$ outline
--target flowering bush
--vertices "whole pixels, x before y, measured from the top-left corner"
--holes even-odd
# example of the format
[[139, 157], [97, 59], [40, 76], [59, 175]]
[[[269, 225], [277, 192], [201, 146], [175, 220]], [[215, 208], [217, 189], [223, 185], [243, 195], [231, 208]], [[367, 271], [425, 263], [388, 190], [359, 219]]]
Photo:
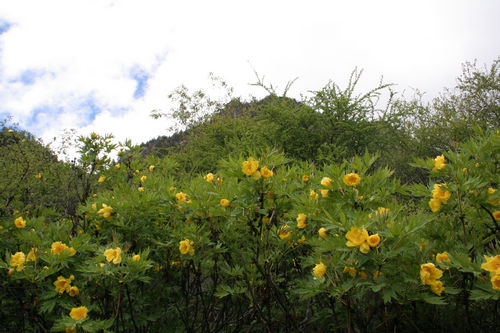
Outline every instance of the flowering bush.
[[376, 156], [366, 154], [340, 164], [326, 165], [320, 168], [308, 163], [293, 163], [276, 151], [266, 150], [220, 161], [220, 169], [208, 174], [178, 177], [178, 166], [167, 158], [138, 159], [132, 148], [121, 151], [119, 163], [103, 158], [99, 178], [93, 177], [88, 195], [78, 208], [79, 219], [69, 220], [48, 214], [35, 216], [28, 212], [16, 212], [1, 221], [0, 246], [4, 254], [0, 266], [3, 270], [2, 297], [13, 309], [12, 322], [24, 316], [33, 320], [24, 325], [58, 331], [319, 331], [342, 330], [375, 331], [398, 327], [404, 330], [432, 331], [435, 322], [454, 331], [467, 330], [478, 325], [485, 330], [495, 329], [495, 315], [484, 311], [499, 301], [500, 293], [498, 206], [500, 202], [498, 164], [500, 157], [500, 134], [483, 135], [454, 152], [444, 152], [442, 157], [417, 160], [412, 164], [428, 173], [429, 183], [402, 185], [387, 168], [374, 168]]

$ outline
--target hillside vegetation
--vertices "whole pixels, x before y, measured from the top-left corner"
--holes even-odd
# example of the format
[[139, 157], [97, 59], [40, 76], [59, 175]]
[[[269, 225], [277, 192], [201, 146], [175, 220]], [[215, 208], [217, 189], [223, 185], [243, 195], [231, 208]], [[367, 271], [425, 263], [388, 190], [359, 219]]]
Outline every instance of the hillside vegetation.
[[96, 134], [78, 138], [78, 157], [71, 161], [60, 162], [51, 148], [7, 121], [1, 123], [0, 150], [0, 254], [1, 293], [0, 320], [5, 331], [48, 332], [299, 332], [306, 331], [373, 332], [490, 332], [496, 330], [500, 314], [500, 70], [500, 58], [486, 69], [467, 62], [455, 88], [424, 104], [418, 95], [408, 100], [392, 92], [390, 85], [382, 84], [363, 94], [356, 91], [362, 72], [354, 71], [345, 89], [332, 82], [300, 101], [282, 95], [258, 80], [270, 94], [262, 100], [242, 101], [227, 88], [226, 102], [218, 102], [200, 91], [192, 93], [182, 86], [170, 95], [176, 106], [167, 114], [152, 112], [158, 118], [169, 116], [177, 122], [175, 134], [154, 139], [141, 146], [114, 142], [112, 135]]

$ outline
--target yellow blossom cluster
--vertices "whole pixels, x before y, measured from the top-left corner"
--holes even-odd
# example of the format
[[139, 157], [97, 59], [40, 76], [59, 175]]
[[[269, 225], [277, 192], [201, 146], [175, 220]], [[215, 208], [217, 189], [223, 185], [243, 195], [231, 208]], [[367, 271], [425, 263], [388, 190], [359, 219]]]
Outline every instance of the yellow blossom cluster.
[[98, 180], [98, 183], [102, 183], [106, 180], [106, 176], [102, 175], [101, 175]]
[[328, 187], [331, 185], [331, 178], [327, 177], [323, 177], [321, 181], [321, 185]]
[[345, 237], [348, 240], [346, 244], [349, 247], [354, 247], [359, 246], [362, 253], [367, 254], [370, 250], [370, 248], [375, 247], [380, 243], [380, 237], [378, 234], [368, 235], [368, 231], [364, 228], [360, 229], [359, 227], [352, 227], [350, 231], [346, 233]]
[[189, 239], [185, 239], [185, 240], [179, 242], [179, 249], [180, 253], [184, 255], [189, 253], [190, 257], [194, 255], [194, 243], [193, 241], [189, 241]]
[[344, 184], [348, 186], [355, 186], [361, 181], [361, 177], [356, 173], [349, 173], [344, 176], [343, 179]]
[[[444, 253], [437, 253], [436, 256], [436, 261], [438, 264], [446, 261], [447, 262], [451, 262], [450, 258], [449, 257], [447, 252], [442, 252]], [[449, 269], [447, 268], [445, 268], [441, 267], [441, 268], [445, 269]]]
[[220, 201], [220, 205], [225, 208], [229, 206], [230, 205], [230, 201], [226, 199], [221, 199]]
[[25, 227], [26, 225], [26, 221], [24, 220], [22, 216], [17, 218], [14, 221], [15, 226], [20, 229]]
[[315, 192], [315, 191], [311, 189], [310, 192], [310, 199], [314, 200], [318, 199], [319, 195], [319, 194]]
[[69, 314], [72, 319], [76, 321], [87, 317], [88, 309], [84, 306], [80, 306], [82, 307], [73, 308], [71, 309], [70, 314]]
[[481, 269], [485, 270], [489, 272], [490, 272], [490, 280], [492, 284], [493, 289], [498, 290], [500, 290], [500, 255], [496, 255], [495, 257], [489, 257], [485, 255], [484, 256], [486, 262], [481, 265]]
[[175, 194], [176, 197], [178, 202], [180, 203], [186, 201], [186, 194], [182, 192], [179, 192]]
[[319, 277], [322, 277], [326, 272], [327, 266], [320, 262], [318, 265], [317, 263], [313, 269], [314, 276], [315, 275]]
[[266, 166], [263, 166], [260, 170], [260, 172], [258, 169], [259, 165], [259, 161], [253, 159], [253, 157], [249, 157], [246, 161], [243, 162], [242, 167], [242, 172], [247, 176], [252, 176], [257, 180], [261, 178], [261, 177], [266, 178], [272, 177], [274, 175], [273, 171], [269, 170]]
[[213, 173], [209, 173], [204, 177], [206, 182], [210, 183], [213, 182], [214, 178], [214, 177]]
[[97, 211], [98, 214], [102, 214], [103, 218], [110, 219], [112, 218], [111, 213], [112, 215], [113, 209], [112, 207], [107, 205], [103, 203], [101, 209]]
[[444, 202], [444, 205], [449, 199], [451, 195], [450, 191], [445, 190], [442, 188], [446, 188], [446, 184], [434, 184], [434, 188], [432, 191], [433, 198], [429, 201], [429, 206], [434, 213], [438, 212], [440, 210], [441, 206]]
[[62, 276], [59, 276], [55, 282], [53, 284], [55, 287], [55, 291], [59, 293], [60, 294], [64, 294], [62, 293], [67, 292], [71, 297], [78, 295], [79, 291], [77, 287], [75, 286], [71, 286], [71, 282], [74, 280], [74, 276], [70, 274], [70, 277], [66, 278]]
[[26, 262], [26, 257], [24, 253], [22, 252], [17, 252], [13, 255], [11, 255], [11, 257], [10, 266], [15, 268], [17, 270], [15, 271], [20, 271], [24, 269], [24, 265]]
[[442, 277], [443, 273], [440, 269], [436, 268], [433, 263], [427, 263], [421, 265], [420, 273], [420, 277], [423, 284], [431, 286], [431, 291], [440, 296], [443, 291], [444, 291], [444, 287], [442, 282], [438, 280]]
[[444, 155], [439, 155], [441, 156], [437, 156], [434, 160], [435, 161], [434, 166], [432, 170], [434, 171], [444, 169], [446, 165], [445, 163], [445, 159]]
[[323, 238], [324, 239], [328, 238], [327, 237], [327, 232], [326, 232], [327, 230], [326, 229], [322, 227], [322, 229], [321, 227], [318, 231], [319, 236]]
[[[375, 216], [380, 216], [387, 215], [389, 211], [389, 209], [384, 207], [378, 207], [377, 211], [375, 211]], [[373, 214], [372, 216], [371, 212], [368, 216], [369, 218], [373, 218]]]
[[111, 248], [104, 251], [104, 255], [106, 259], [108, 262], [112, 262], [115, 264], [120, 264], [122, 259], [121, 256], [121, 250], [122, 249], [118, 248], [113, 249]]
[[68, 248], [69, 247], [65, 244], [59, 241], [58, 241], [51, 243], [51, 253], [53, 254], [60, 255], [64, 250], [68, 250], [68, 252], [70, 256], [74, 256], [76, 254], [76, 250], [72, 247]]
[[291, 231], [288, 231], [288, 227], [287, 225], [282, 225], [278, 231], [278, 236], [279, 234], [280, 239], [284, 239], [290, 236], [291, 235]]
[[301, 213], [299, 213], [297, 219], [296, 218], [297, 223], [297, 227], [300, 229], [302, 229], [306, 227], [306, 223], [307, 217], [305, 214]]
[[[499, 205], [500, 203], [500, 199], [495, 199], [493, 200], [487, 200], [487, 202], [493, 205]], [[488, 195], [490, 196], [494, 195], [497, 190], [495, 189], [490, 187], [488, 190]]]

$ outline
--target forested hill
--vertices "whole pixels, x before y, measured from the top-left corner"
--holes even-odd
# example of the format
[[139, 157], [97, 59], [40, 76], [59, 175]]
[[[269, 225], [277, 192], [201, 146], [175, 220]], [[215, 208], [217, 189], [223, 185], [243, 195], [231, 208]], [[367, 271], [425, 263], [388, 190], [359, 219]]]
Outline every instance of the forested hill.
[[[497, 59], [487, 70], [479, 68], [467, 62], [461, 76], [457, 78], [457, 86], [445, 92], [429, 103], [424, 103], [417, 95], [409, 98], [393, 93], [390, 85], [380, 85], [367, 92], [359, 92], [356, 86], [361, 77], [361, 72], [353, 72], [347, 88], [331, 83], [302, 101], [271, 94], [262, 100], [242, 101], [236, 97], [212, 113], [201, 116], [195, 113], [189, 116], [194, 120], [171, 136], [164, 136], [151, 140], [143, 145], [145, 154], [170, 155], [179, 162], [187, 172], [203, 172], [217, 169], [217, 160], [229, 156], [236, 156], [249, 150], [257, 150], [263, 147], [273, 147], [283, 151], [291, 159], [301, 161], [305, 160], [319, 164], [338, 162], [367, 152], [380, 154], [378, 164], [390, 166], [406, 182], [416, 181], [420, 176], [407, 166], [415, 157], [434, 156], [445, 150], [452, 149], [469, 138], [474, 132], [474, 128], [500, 128], [500, 76]], [[377, 103], [380, 96], [389, 97], [389, 102], [384, 105]], [[193, 94], [189, 100], [201, 99], [206, 96]], [[206, 111], [200, 108], [197, 112], [201, 114]], [[203, 105], [203, 101], [198, 101], [195, 105]]]

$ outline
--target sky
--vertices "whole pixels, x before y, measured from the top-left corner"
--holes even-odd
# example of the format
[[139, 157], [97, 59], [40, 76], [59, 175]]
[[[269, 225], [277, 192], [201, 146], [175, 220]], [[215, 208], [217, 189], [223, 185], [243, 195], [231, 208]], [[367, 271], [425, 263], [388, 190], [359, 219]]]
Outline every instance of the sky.
[[222, 78], [234, 89], [234, 95], [245, 99], [266, 97], [266, 90], [249, 84], [256, 82], [255, 71], [281, 93], [288, 81], [298, 78], [286, 95], [297, 98], [324, 87], [330, 80], [344, 88], [354, 68], [364, 69], [358, 88], [362, 93], [374, 88], [383, 76], [384, 82], [397, 84], [392, 88], [401, 94], [410, 95], [415, 88], [424, 93], [427, 100], [437, 97], [445, 87], [453, 88], [465, 62], [477, 60], [478, 65], [490, 65], [500, 54], [500, 0], [418, 0], [285, 1], [275, 0], [232, 1], [74, 0], [1, 0], [0, 5], [0, 120], [8, 117], [47, 143], [68, 129], [75, 129], [77, 134], [86, 135], [94, 131], [101, 134], [112, 133], [118, 142], [130, 138], [134, 144], [139, 144], [161, 135], [168, 135], [171, 122], [168, 118], [156, 119], [150, 118], [151, 110], [169, 111], [175, 105], [166, 96], [182, 84], [191, 90], [203, 89], [216, 96], [219, 92], [211, 90], [210, 73]]

